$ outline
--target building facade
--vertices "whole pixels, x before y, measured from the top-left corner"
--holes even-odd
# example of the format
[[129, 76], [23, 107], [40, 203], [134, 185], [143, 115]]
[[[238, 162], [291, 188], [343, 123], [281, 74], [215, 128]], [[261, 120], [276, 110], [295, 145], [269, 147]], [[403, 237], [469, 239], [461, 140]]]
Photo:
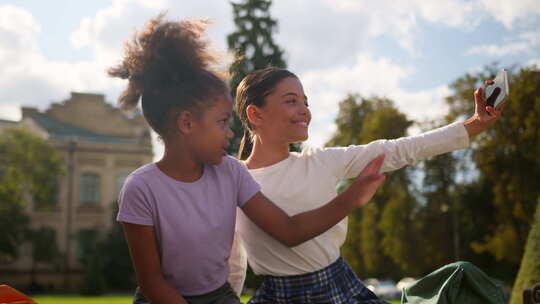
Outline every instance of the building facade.
[[[57, 199], [52, 208], [41, 210], [28, 203], [27, 208], [31, 228], [36, 229], [43, 228], [50, 229], [55, 236], [62, 262], [58, 265], [41, 263], [36, 265], [35, 279], [38, 284], [56, 289], [72, 290], [78, 288], [82, 279], [82, 265], [78, 262], [86, 247], [80, 236], [106, 233], [114, 223], [112, 219], [119, 191], [127, 175], [137, 168], [153, 160], [150, 130], [143, 117], [136, 113], [130, 116], [106, 102], [104, 96], [99, 94], [72, 93], [70, 98], [62, 102], [53, 104], [46, 110], [41, 112], [34, 108], [22, 107], [22, 121], [16, 122], [1, 121], [0, 127], [4, 128], [16, 125], [25, 127], [46, 140], [60, 154], [64, 169], [64, 174], [58, 178]], [[32, 266], [31, 245], [27, 243], [22, 245], [18, 260], [0, 264], [0, 282], [21, 287], [28, 287]]]

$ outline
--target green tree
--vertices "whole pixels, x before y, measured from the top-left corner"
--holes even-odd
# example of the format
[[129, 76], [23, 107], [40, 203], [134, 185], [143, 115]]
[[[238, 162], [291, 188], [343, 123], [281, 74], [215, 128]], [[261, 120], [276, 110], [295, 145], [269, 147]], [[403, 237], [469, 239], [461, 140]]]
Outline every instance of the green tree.
[[12, 262], [18, 255], [18, 250], [20, 245], [24, 239], [24, 232], [28, 225], [29, 221], [29, 217], [25, 214], [22, 202], [22, 195], [19, 193], [15, 193], [4, 181], [0, 185], [0, 231], [2, 231], [2, 236], [0, 239], [0, 263]]
[[103, 239], [98, 241], [97, 248], [103, 260], [103, 267], [108, 270], [102, 274], [105, 280], [105, 284], [109, 290], [132, 290], [136, 285], [134, 278], [134, 272], [126, 239], [125, 239], [121, 225], [116, 220], [116, 216], [118, 212], [118, 205], [115, 201], [112, 205], [114, 209], [112, 219], [111, 217], [112, 226]]
[[[416, 170], [422, 178], [419, 191], [422, 203], [414, 219], [418, 234], [422, 235], [423, 241], [418, 241], [417, 245], [421, 250], [416, 251], [422, 262], [409, 274], [416, 276], [430, 272], [442, 265], [458, 260], [460, 255], [459, 212], [459, 201], [456, 197], [455, 193], [457, 185], [456, 180], [458, 162], [457, 152], [440, 155], [424, 160]], [[446, 123], [432, 121], [423, 125], [424, 131], [431, 130]]]
[[41, 263], [53, 263], [59, 259], [59, 251], [56, 238], [55, 230], [47, 227], [41, 227], [38, 229], [32, 229], [27, 231], [27, 239], [32, 243], [32, 263], [31, 272], [30, 289], [34, 291], [38, 291], [41, 289], [35, 277], [38, 264]]
[[[471, 153], [471, 160], [478, 172], [479, 187], [489, 186], [491, 190], [493, 211], [492, 222], [489, 233], [471, 245], [477, 253], [488, 253], [500, 261], [509, 263], [516, 268], [521, 259], [527, 235], [532, 223], [536, 200], [540, 193], [540, 161], [538, 157], [540, 150], [540, 71], [533, 68], [523, 68], [514, 72], [510, 79], [510, 96], [505, 108], [505, 112], [499, 121], [486, 132], [476, 138]], [[499, 67], [491, 66], [478, 73], [468, 74], [456, 80], [451, 86], [455, 93], [446, 100], [450, 107], [449, 119], [473, 113], [472, 95], [475, 88], [481, 86], [484, 80], [493, 78]], [[476, 202], [467, 202], [468, 206]]]
[[513, 288], [510, 304], [519, 304], [523, 303], [522, 294], [523, 290], [532, 287], [536, 284], [540, 284], [540, 199], [539, 197], [536, 209], [536, 213], [532, 227], [527, 240], [525, 251], [521, 264], [519, 272]]
[[339, 104], [338, 114], [335, 120], [336, 130], [329, 141], [325, 145], [329, 147], [335, 146], [358, 145], [363, 142], [362, 140], [363, 122], [369, 113], [373, 112], [372, 106], [370, 102], [361, 102], [362, 98], [356, 94], [350, 94], [343, 100]]
[[84, 284], [81, 290], [81, 294], [85, 295], [94, 296], [101, 295], [105, 293], [106, 289], [106, 285], [105, 280], [103, 275], [104, 271], [103, 261], [97, 250], [92, 252], [85, 260], [85, 264], [84, 275], [83, 280]]
[[29, 220], [24, 210], [29, 206], [36, 209], [51, 208], [56, 203], [57, 177], [63, 173], [59, 156], [49, 144], [38, 136], [23, 128], [12, 128], [1, 131], [0, 136], [0, 191], [0, 227], [4, 237], [0, 238], [0, 255], [5, 259], [14, 259], [17, 255], [17, 250], [24, 238], [24, 234]]
[[[236, 89], [241, 80], [250, 73], [256, 70], [266, 68], [272, 66], [285, 68], [286, 64], [283, 58], [284, 52], [275, 42], [272, 35], [277, 29], [277, 21], [270, 16], [270, 7], [272, 3], [270, 0], [243, 0], [239, 2], [231, 2], [236, 30], [227, 36], [228, 48], [237, 54], [238, 58], [230, 68], [231, 78], [230, 84], [231, 94], [234, 98], [236, 93]], [[231, 145], [228, 152], [232, 154], [236, 154], [239, 146], [240, 140], [243, 135], [243, 128], [236, 115], [233, 117], [232, 128], [235, 136], [231, 141]]]
[[97, 229], [81, 229], [76, 235], [79, 245], [79, 250], [78, 254], [79, 262], [84, 266], [83, 283], [80, 293], [84, 295], [100, 295], [104, 293], [106, 289], [106, 282], [103, 274], [104, 266], [104, 259], [99, 249], [99, 234]]
[[[356, 271], [362, 276], [373, 276], [396, 277], [400, 275], [399, 265], [402, 260], [406, 260], [412, 253], [406, 242], [410, 234], [406, 232], [402, 233], [401, 228], [408, 228], [409, 216], [402, 216], [401, 212], [410, 215], [415, 204], [414, 199], [408, 192], [410, 180], [405, 170], [401, 170], [387, 175], [387, 179], [370, 204], [353, 212], [349, 218], [349, 232], [347, 241], [342, 250], [342, 254]], [[336, 119], [337, 130], [326, 145], [331, 146], [341, 146], [365, 144], [378, 139], [390, 139], [404, 136], [412, 122], [407, 120], [406, 116], [398, 111], [389, 99], [374, 97], [368, 99], [355, 95], [350, 95], [340, 103], [338, 115]], [[395, 212], [396, 208], [402, 210]]]

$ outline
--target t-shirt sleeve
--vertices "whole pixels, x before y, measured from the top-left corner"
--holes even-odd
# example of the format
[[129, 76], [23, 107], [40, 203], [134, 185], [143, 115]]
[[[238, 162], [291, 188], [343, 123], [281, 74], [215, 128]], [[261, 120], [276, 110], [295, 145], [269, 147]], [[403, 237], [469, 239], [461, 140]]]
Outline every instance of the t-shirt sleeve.
[[449, 125], [426, 132], [418, 135], [389, 140], [377, 140], [365, 145], [361, 145], [345, 147], [327, 148], [319, 151], [316, 155], [338, 179], [344, 179], [356, 177], [367, 164], [371, 160], [381, 153], [385, 153], [385, 160], [382, 167], [382, 172], [396, 170], [404, 166], [414, 164], [426, 158], [460, 149], [466, 148], [469, 144], [469, 137], [466, 130], [461, 122], [456, 122]]
[[237, 160], [233, 158], [230, 158], [231, 163], [236, 176], [237, 186], [237, 206], [241, 207], [250, 199], [257, 193], [261, 190], [260, 186], [254, 179], [248, 171], [246, 167]]
[[144, 189], [148, 189], [145, 183], [135, 178], [130, 177], [125, 182], [119, 196], [119, 209], [117, 217], [117, 221], [149, 226], [154, 226], [154, 222], [152, 214], [151, 201], [149, 200], [150, 194]]

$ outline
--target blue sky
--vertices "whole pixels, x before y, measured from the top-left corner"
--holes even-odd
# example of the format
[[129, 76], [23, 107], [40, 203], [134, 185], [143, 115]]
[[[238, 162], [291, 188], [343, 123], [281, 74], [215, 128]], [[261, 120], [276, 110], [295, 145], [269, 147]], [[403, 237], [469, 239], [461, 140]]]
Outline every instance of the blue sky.
[[[289, 68], [299, 76], [310, 99], [314, 119], [310, 128], [309, 145], [321, 146], [333, 132], [338, 102], [349, 93], [359, 93], [365, 96], [378, 95], [392, 98], [398, 107], [412, 119], [421, 120], [434, 118], [445, 113], [444, 96], [449, 94], [448, 84], [464, 74], [496, 61], [503, 67], [514, 64], [525, 66], [540, 62], [540, 3], [536, 0], [470, 0], [397, 1], [331, 0], [278, 0], [272, 5], [272, 16], [278, 21], [279, 30], [275, 35], [277, 42], [285, 51]], [[230, 5], [224, 0], [205, 0], [181, 1], [167, 0], [59, 1], [0, 0], [0, 119], [20, 119], [20, 105], [29, 105], [45, 109], [53, 102], [58, 102], [68, 97], [70, 91], [83, 91], [104, 93], [113, 104], [126, 83], [107, 78], [103, 70], [118, 61], [122, 52], [122, 43], [148, 19], [167, 8], [169, 19], [192, 18], [209, 18], [213, 23], [208, 30], [208, 38], [219, 48], [226, 49], [225, 36], [234, 30]]]

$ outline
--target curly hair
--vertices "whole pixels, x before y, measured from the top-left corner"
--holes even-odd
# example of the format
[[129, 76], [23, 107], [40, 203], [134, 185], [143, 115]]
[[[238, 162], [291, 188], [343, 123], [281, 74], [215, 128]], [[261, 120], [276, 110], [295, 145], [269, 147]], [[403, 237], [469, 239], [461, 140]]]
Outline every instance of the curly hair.
[[135, 108], [141, 99], [143, 114], [151, 128], [163, 138], [166, 137], [168, 126], [181, 110], [199, 110], [204, 106], [208, 106], [219, 94], [229, 94], [223, 75], [211, 69], [211, 66], [217, 64], [220, 58], [208, 50], [208, 42], [202, 39], [207, 21], [186, 21], [176, 22], [164, 21], [164, 12], [148, 22], [143, 32], [134, 34], [133, 38], [125, 43], [124, 57], [119, 65], [109, 68], [107, 72], [111, 76], [129, 80], [128, 86], [120, 96], [118, 102], [121, 108], [127, 110]]

